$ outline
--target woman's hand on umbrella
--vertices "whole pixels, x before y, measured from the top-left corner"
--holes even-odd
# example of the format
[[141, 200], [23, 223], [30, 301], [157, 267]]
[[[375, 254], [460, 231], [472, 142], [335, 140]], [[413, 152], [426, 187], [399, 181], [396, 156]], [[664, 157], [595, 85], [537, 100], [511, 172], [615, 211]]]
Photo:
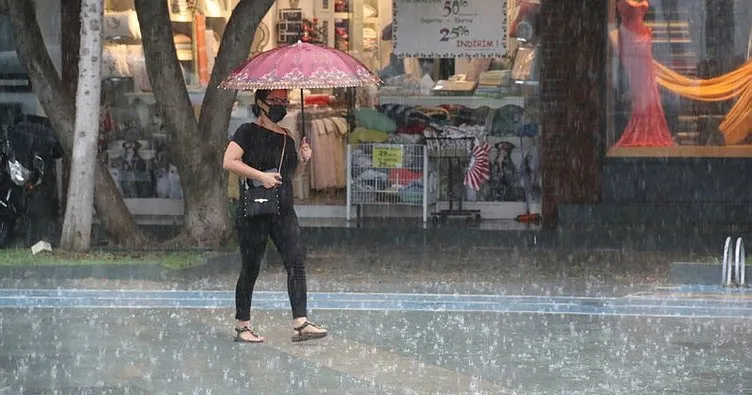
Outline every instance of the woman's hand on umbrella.
[[282, 184], [281, 179], [281, 173], [262, 173], [259, 180], [262, 184], [264, 188], [268, 189], [273, 188]]
[[311, 158], [312, 154], [312, 150], [309, 143], [308, 142], [308, 138], [304, 137], [300, 147], [299, 153], [300, 157], [303, 162], [308, 162]]

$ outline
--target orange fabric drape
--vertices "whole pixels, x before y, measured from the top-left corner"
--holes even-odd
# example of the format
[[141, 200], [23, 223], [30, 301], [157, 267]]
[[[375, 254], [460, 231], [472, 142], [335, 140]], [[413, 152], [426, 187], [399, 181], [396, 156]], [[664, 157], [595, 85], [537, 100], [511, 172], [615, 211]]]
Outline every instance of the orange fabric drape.
[[720, 127], [727, 145], [738, 144], [748, 137], [752, 131], [752, 59], [739, 68], [722, 76], [704, 80], [689, 78], [673, 71], [657, 62], [653, 61], [656, 71], [657, 82], [665, 88], [682, 96], [701, 101], [721, 101], [730, 99], [738, 96], [738, 100], [726, 116]]

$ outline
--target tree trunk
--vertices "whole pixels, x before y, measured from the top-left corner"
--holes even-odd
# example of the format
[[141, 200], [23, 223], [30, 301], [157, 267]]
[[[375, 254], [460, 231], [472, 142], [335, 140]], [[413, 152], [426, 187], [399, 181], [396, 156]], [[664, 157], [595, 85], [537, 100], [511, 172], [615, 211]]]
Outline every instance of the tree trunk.
[[[81, 0], [60, 0], [61, 18], [61, 51], [62, 55], [61, 64], [61, 78], [63, 83], [67, 88], [70, 96], [75, 94], [77, 88], [78, 74], [78, 68], [81, 28]], [[70, 173], [70, 157], [64, 157], [61, 162], [61, 168], [59, 192], [60, 199], [59, 204], [61, 208], [67, 206], [67, 187], [69, 183]]]
[[78, 78], [78, 64], [80, 43], [81, 25], [81, 4], [82, 0], [60, 0], [61, 16], [61, 36], [62, 68], [61, 72], [63, 84], [67, 87], [71, 95], [76, 91], [76, 86]]
[[94, 164], [97, 160], [97, 143], [98, 139], [101, 85], [102, 34], [103, 0], [83, 0], [81, 6], [81, 38], [76, 96], [75, 119], [75, 130], [69, 188], [61, 239], [61, 248], [70, 251], [85, 252], [90, 249], [95, 175]]
[[[206, 91], [199, 120], [199, 128], [208, 144], [208, 148], [215, 156], [212, 160], [221, 165], [224, 151], [228, 142], [227, 131], [229, 124], [233, 104], [236, 98], [236, 91], [219, 88], [220, 82], [236, 67], [248, 57], [255, 32], [260, 22], [275, 2], [275, 0], [242, 0], [234, 9], [224, 32], [209, 84]], [[226, 185], [226, 173], [220, 172], [225, 175], [222, 181]]]
[[[0, 9], [6, 6], [17, 44], [17, 51], [21, 62], [27, 70], [35, 92], [56, 133], [65, 151], [69, 155], [73, 148], [74, 126], [74, 105], [69, 93], [59, 77], [46, 49], [35, 15], [34, 4], [29, 0], [6, 0], [4, 4], [0, 4]], [[95, 164], [96, 176], [96, 189], [94, 197], [94, 205], [99, 218], [111, 242], [122, 246], [133, 247], [143, 246], [148, 242], [135, 222], [103, 163], [97, 160]]]
[[230, 70], [247, 57], [256, 27], [275, 0], [241, 0], [234, 10], [223, 35], [222, 41], [202, 107], [200, 125], [196, 120], [178, 62], [169, 19], [169, 11], [166, 1], [136, 0], [135, 4], [141, 28], [147, 69], [155, 97], [165, 116], [166, 124], [172, 129], [177, 153], [174, 157], [180, 173], [185, 205], [184, 232], [194, 243], [207, 246], [215, 246], [225, 242], [229, 231], [227, 213], [227, 176], [221, 169], [222, 154], [227, 142], [227, 129], [235, 95], [235, 91], [218, 91], [217, 86]]
[[[196, 180], [193, 188], [200, 189], [208, 182], [212, 182], [216, 187], [215, 197], [208, 197], [220, 204], [212, 210], [227, 223], [227, 205], [228, 201], [227, 188], [228, 177], [226, 172], [222, 170], [222, 162], [224, 151], [228, 143], [228, 130], [233, 104], [236, 98], [236, 91], [232, 90], [220, 89], [219, 84], [237, 66], [248, 57], [253, 39], [258, 26], [271, 7], [275, 4], [276, 0], [241, 0], [234, 9], [223, 34], [216, 60], [203, 100], [198, 124], [204, 140], [208, 143], [203, 146], [208, 158], [208, 163], [216, 165], [217, 172], [211, 178], [204, 180]], [[185, 224], [189, 226], [197, 221], [193, 218], [187, 218]], [[224, 237], [230, 234], [229, 229], [225, 227], [226, 231]]]

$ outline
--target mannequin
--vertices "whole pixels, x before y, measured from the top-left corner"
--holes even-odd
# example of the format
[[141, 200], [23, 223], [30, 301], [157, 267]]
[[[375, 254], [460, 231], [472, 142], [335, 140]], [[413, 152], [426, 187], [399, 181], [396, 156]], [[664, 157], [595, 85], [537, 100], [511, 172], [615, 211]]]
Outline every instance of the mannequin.
[[611, 32], [611, 41], [618, 54], [629, 80], [632, 103], [632, 110], [631, 117], [621, 137], [615, 146], [622, 147], [664, 147], [674, 145], [666, 120], [656, 79], [656, 73], [653, 65], [651, 31], [644, 23], [644, 18], [649, 6], [648, 0], [618, 0], [617, 9], [621, 17], [622, 22], [618, 29]]

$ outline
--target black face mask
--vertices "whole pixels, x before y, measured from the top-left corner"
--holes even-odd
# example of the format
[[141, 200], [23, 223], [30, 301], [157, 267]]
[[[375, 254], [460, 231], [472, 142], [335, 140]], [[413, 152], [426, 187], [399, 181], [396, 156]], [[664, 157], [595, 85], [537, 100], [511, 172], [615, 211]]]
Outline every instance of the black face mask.
[[284, 119], [287, 114], [286, 106], [279, 104], [272, 105], [266, 104], [269, 106], [269, 110], [263, 112], [271, 121], [276, 123]]

